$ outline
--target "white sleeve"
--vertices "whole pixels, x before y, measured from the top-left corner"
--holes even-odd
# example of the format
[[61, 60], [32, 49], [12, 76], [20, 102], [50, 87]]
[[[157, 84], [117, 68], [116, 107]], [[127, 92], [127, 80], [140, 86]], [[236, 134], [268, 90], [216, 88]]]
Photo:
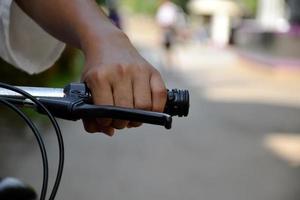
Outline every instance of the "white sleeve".
[[47, 33], [29, 17], [22, 11], [14, 1], [10, 0], [0, 0], [0, 56], [6, 61], [30, 74], [33, 74], [41, 72], [47, 69], [58, 59], [64, 48], [65, 44], [57, 40]]

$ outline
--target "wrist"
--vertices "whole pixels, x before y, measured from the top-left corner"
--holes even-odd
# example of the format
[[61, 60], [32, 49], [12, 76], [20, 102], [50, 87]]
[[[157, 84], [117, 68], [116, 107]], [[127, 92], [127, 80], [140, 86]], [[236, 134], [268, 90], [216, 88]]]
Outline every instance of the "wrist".
[[107, 25], [102, 25], [97, 27], [93, 27], [90, 29], [85, 29], [85, 31], [81, 34], [79, 38], [80, 42], [80, 48], [83, 52], [85, 56], [87, 56], [95, 53], [99, 54], [106, 45], [109, 45], [118, 41], [128, 39], [126, 35], [119, 29], [113, 25], [111, 24], [105, 24]]

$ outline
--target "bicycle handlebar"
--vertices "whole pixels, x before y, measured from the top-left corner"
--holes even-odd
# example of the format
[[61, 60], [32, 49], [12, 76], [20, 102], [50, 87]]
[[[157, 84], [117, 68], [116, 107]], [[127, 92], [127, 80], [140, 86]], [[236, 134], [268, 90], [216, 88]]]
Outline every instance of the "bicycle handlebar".
[[[103, 105], [94, 105], [92, 102], [92, 96], [90, 91], [84, 83], [72, 83], [63, 88], [24, 87], [18, 87], [27, 92], [38, 99], [42, 103], [44, 104], [55, 117], [75, 121], [80, 119], [97, 118], [111, 118], [146, 123], [164, 126], [165, 128], [170, 129], [172, 124], [172, 116], [187, 117], [189, 112], [189, 92], [186, 90], [176, 90], [178, 89], [168, 90], [168, 97], [164, 112], [165, 113], [161, 113], [120, 107]], [[0, 93], [0, 97], [4, 98], [14, 104], [17, 104], [21, 106], [29, 105], [34, 107], [34, 104], [18, 94], [1, 88]], [[40, 113], [44, 114], [42, 110], [37, 109]]]
[[[49, 170], [47, 154], [43, 140], [38, 130], [30, 119], [18, 108], [16, 106], [22, 107], [27, 106], [34, 108], [39, 112], [48, 116], [55, 130], [57, 136], [59, 147], [59, 161], [57, 174], [52, 191], [50, 195], [50, 199], [54, 199], [57, 193], [62, 175], [64, 163], [64, 146], [61, 132], [56, 120], [52, 117], [56, 117], [69, 120], [75, 120], [93, 118], [109, 118], [133, 121], [165, 126], [169, 130], [172, 124], [172, 116], [178, 116], [180, 117], [187, 116], [189, 111], [189, 92], [186, 90], [168, 90], [168, 97], [164, 112], [164, 113], [153, 112], [105, 105], [94, 105], [92, 101], [92, 97], [91, 93], [85, 84], [81, 83], [72, 83], [66, 86], [64, 89], [60, 88], [16, 87], [1, 83], [0, 84], [0, 102], [13, 110], [22, 117], [33, 132], [36, 137], [42, 154], [43, 164], [43, 183], [41, 189], [41, 195], [40, 199], [45, 199], [47, 194]], [[20, 190], [13, 188], [17, 193]], [[22, 195], [20, 192], [16, 195]]]

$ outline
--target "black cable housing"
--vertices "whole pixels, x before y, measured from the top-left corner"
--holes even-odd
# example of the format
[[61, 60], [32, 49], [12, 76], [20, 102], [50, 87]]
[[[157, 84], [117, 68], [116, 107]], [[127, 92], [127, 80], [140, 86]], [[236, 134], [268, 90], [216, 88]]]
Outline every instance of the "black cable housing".
[[14, 105], [7, 101], [0, 98], [0, 103], [4, 104], [5, 105], [17, 113], [25, 122], [30, 128], [34, 134], [38, 143], [41, 153], [42, 157], [43, 169], [43, 181], [41, 191], [40, 200], [45, 200], [47, 192], [48, 186], [49, 173], [49, 169], [47, 153], [44, 143], [43, 139], [42, 139], [41, 135], [36, 127], [32, 121], [33, 120], [30, 120], [28, 116], [25, 115], [23, 111], [22, 111]]
[[[60, 183], [63, 171], [64, 165], [64, 144], [62, 135], [59, 126], [57, 122], [53, 116], [45, 106], [34, 97], [28, 93], [16, 87], [0, 82], [0, 88], [7, 89], [13, 91], [22, 95], [33, 102], [37, 107], [37, 108], [42, 110], [46, 114], [54, 128], [57, 137], [59, 148], [59, 160], [57, 172], [56, 177], [52, 191], [50, 195], [49, 200], [54, 200], [58, 190]], [[26, 123], [31, 129], [35, 135], [39, 144], [40, 149], [42, 153], [43, 163], [44, 168], [43, 183], [40, 200], [45, 200], [47, 192], [48, 180], [48, 164], [47, 153], [41, 135], [32, 122], [21, 110], [11, 103], [4, 99], [0, 98], [1, 102], [6, 105], [12, 109], [22, 117]]]

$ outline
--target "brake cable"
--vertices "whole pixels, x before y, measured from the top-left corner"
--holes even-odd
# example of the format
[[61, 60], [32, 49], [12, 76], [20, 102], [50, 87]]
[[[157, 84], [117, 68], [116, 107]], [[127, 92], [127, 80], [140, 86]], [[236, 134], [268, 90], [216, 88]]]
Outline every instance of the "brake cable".
[[[25, 97], [30, 100], [36, 105], [38, 109], [42, 110], [43, 112], [49, 119], [54, 128], [57, 137], [59, 148], [59, 160], [57, 172], [56, 177], [52, 191], [50, 195], [49, 200], [54, 200], [58, 190], [60, 183], [63, 171], [64, 165], [64, 144], [62, 134], [57, 122], [53, 115], [50, 112], [42, 103], [33, 96], [26, 92], [16, 87], [0, 82], [0, 87], [8, 90], [13, 91]], [[41, 191], [40, 200], [45, 200], [47, 192], [48, 187], [49, 167], [48, 163], [47, 152], [42, 138], [40, 133], [37, 129], [33, 122], [17, 107], [11, 103], [4, 99], [0, 98], [0, 102], [13, 110], [22, 118], [23, 118], [26, 123], [32, 130], [37, 140], [42, 155], [43, 167], [43, 182]]]
[[0, 98], [0, 102], [10, 108], [18, 114], [25, 122], [30, 128], [34, 134], [38, 143], [41, 153], [42, 157], [43, 167], [43, 182], [41, 191], [41, 195], [40, 199], [43, 200], [45, 199], [47, 191], [48, 186], [49, 168], [48, 159], [46, 150], [43, 139], [42, 139], [41, 135], [32, 121], [29, 117], [25, 115], [23, 111], [22, 111], [18, 108], [9, 102]]

